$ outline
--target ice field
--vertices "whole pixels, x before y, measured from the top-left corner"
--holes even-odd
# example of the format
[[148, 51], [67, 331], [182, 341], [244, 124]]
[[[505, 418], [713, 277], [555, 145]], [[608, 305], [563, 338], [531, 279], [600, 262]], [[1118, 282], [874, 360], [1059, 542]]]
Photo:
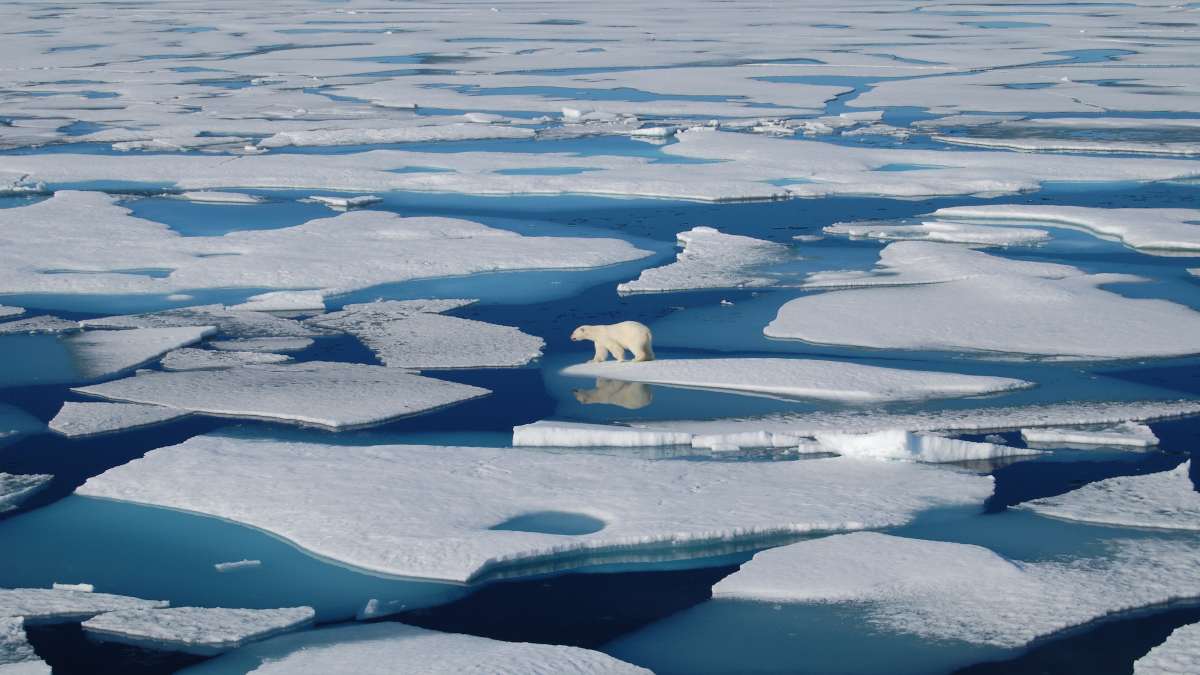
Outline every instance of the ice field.
[[[1200, 596], [1200, 188], [1200, 3], [1119, 1], [612, 2], [289, 0], [265, 3], [183, 0], [73, 3], [7, 2], [0, 36], [0, 675], [215, 673], [507, 673], [512, 675], [642, 673], [1183, 675], [1197, 672]], [[573, 329], [631, 321], [650, 327], [654, 360], [592, 362], [593, 343], [571, 340]]]

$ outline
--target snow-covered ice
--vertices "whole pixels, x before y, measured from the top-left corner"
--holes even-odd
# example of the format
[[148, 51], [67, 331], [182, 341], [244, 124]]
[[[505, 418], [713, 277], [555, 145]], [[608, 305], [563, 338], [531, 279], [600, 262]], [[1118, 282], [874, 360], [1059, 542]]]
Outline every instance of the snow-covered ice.
[[47, 474], [13, 474], [0, 472], [0, 513], [17, 508], [24, 501], [48, 485], [54, 476]]
[[173, 350], [198, 342], [205, 337], [215, 333], [215, 328], [206, 325], [190, 327], [142, 328], [126, 330], [91, 330], [63, 338], [62, 343], [72, 357], [74, 367], [80, 380], [87, 381], [105, 379], [125, 372], [154, 360]]
[[676, 261], [665, 266], [644, 270], [636, 280], [619, 284], [619, 293], [641, 293], [722, 288], [738, 288], [770, 286], [777, 283], [776, 279], [758, 272], [758, 268], [785, 260], [790, 250], [785, 245], [745, 236], [727, 234], [706, 226], [699, 226], [687, 231], [678, 233], [676, 237], [683, 250], [679, 252]]
[[681, 431], [669, 432], [620, 426], [558, 421], [540, 421], [513, 428], [513, 445], [528, 447], [631, 447], [691, 445], [693, 434]]
[[693, 388], [723, 390], [777, 396], [869, 403], [886, 401], [973, 396], [1008, 391], [1033, 386], [1030, 382], [1009, 378], [967, 375], [952, 373], [895, 369], [849, 362], [790, 358], [716, 358], [712, 359], [661, 359], [644, 362], [610, 362], [577, 364], [562, 370], [565, 375], [589, 376]]
[[1118, 612], [1200, 596], [1200, 577], [1195, 574], [1200, 552], [1193, 542], [1147, 539], [1110, 541], [1103, 557], [1029, 563], [1009, 560], [981, 546], [911, 539], [877, 533], [861, 532], [810, 540], [764, 551], [713, 587], [713, 599], [739, 599], [778, 603], [851, 603], [865, 611], [872, 629], [911, 634], [933, 640], [956, 640], [1003, 647], [1019, 647], [1035, 639]]
[[130, 609], [155, 609], [167, 607], [167, 601], [150, 600], [111, 594], [70, 590], [35, 588], [0, 588], [0, 617], [23, 617], [28, 625], [78, 622], [105, 612]]
[[26, 310], [23, 308], [10, 306], [0, 305], [0, 318], [8, 318], [22, 315]]
[[0, 675], [50, 675], [51, 669], [37, 655], [26, 637], [24, 629], [24, 620], [20, 617], [2, 617], [0, 621]]
[[248, 365], [282, 363], [290, 361], [292, 357], [266, 352], [219, 350], [192, 348], [182, 348], [170, 352], [163, 357], [160, 364], [165, 370], [174, 371], [224, 369]]
[[1121, 526], [1200, 531], [1200, 493], [1196, 492], [1189, 475], [1190, 459], [1173, 470], [1145, 475], [1120, 476], [1091, 483], [1062, 495], [1034, 500], [1021, 505], [1038, 513], [1062, 519]]
[[820, 286], [893, 286], [878, 288], [853, 288], [800, 297], [786, 303], [764, 331], [768, 337], [798, 339], [814, 343], [876, 348], [941, 350], [992, 355], [1020, 354], [1068, 359], [1110, 359], [1184, 355], [1200, 352], [1200, 313], [1166, 300], [1129, 298], [1101, 289], [1100, 285], [1141, 279], [1122, 274], [1087, 274], [1076, 268], [1060, 264], [1011, 260], [954, 245], [923, 242], [895, 242], [881, 251], [878, 272], [820, 276]]
[[376, 354], [382, 363], [390, 367], [421, 369], [497, 367], [520, 366], [540, 356], [544, 342], [541, 338], [524, 333], [517, 328], [443, 315], [446, 311], [469, 304], [472, 300], [413, 300], [409, 301], [387, 301], [347, 305], [340, 311], [308, 319], [308, 323], [349, 333], [357, 337]]
[[862, 434], [826, 433], [816, 435], [815, 439], [822, 448], [846, 456], [863, 458], [928, 462], [954, 462], [1026, 455], [1041, 454], [1038, 450], [1013, 447], [984, 442], [974, 442], [948, 438], [926, 433], [915, 433], [897, 429]]
[[308, 198], [337, 210], [345, 210], [362, 207], [377, 203], [383, 201], [380, 197], [369, 195], [362, 195], [350, 197], [346, 197], [327, 195], [314, 195]]
[[215, 340], [208, 342], [206, 346], [218, 350], [273, 353], [289, 353], [302, 351], [312, 346], [313, 342], [312, 338], [240, 338], [228, 340]]
[[[798, 534], [880, 527], [906, 522], [919, 511], [936, 506], [978, 504], [992, 494], [992, 478], [908, 463], [885, 463], [843, 458], [774, 463], [718, 463], [661, 461], [573, 452], [560, 454], [509, 448], [458, 448], [415, 446], [338, 446], [199, 435], [179, 445], [160, 449], [89, 480], [79, 494], [181, 509], [232, 520], [270, 532], [318, 555], [368, 570], [394, 575], [461, 581], [510, 576], [544, 564], [556, 568], [587, 564], [588, 555], [636, 561], [639, 549], [673, 552], [677, 558], [703, 555], [705, 545], [726, 545]], [[549, 511], [578, 513], [604, 522], [602, 530], [580, 535], [492, 529], [518, 516]], [[260, 489], [265, 475], [273, 476], [269, 490]], [[347, 498], [367, 494], [371, 499]]]
[[488, 394], [487, 389], [424, 377], [406, 371], [378, 366], [329, 362], [306, 362], [295, 364], [257, 365], [227, 369], [171, 372], [140, 372], [136, 376], [76, 389], [80, 393], [112, 400], [163, 406], [217, 416], [262, 419], [339, 429], [375, 424], [403, 416], [416, 414]]
[[179, 199], [194, 202], [224, 204], [251, 204], [262, 203], [263, 199], [254, 195], [244, 193], [213, 191], [185, 191], [172, 196]]
[[1137, 660], [1134, 665], [1134, 675], [1189, 675], [1200, 672], [1200, 622], [1176, 628], [1165, 641], [1151, 650], [1148, 654]]
[[112, 316], [85, 320], [81, 322], [85, 327], [94, 328], [121, 329], [160, 327], [214, 326], [223, 336], [241, 338], [293, 337], [310, 337], [322, 334], [297, 321], [264, 312], [227, 308], [220, 305], [202, 305], [135, 315]]
[[77, 332], [82, 329], [77, 322], [71, 321], [48, 315], [39, 316], [0, 323], [0, 335], [13, 334], [56, 334]]
[[108, 642], [114, 642], [163, 651], [174, 651], [203, 655], [214, 655], [283, 633], [293, 631], [311, 624], [315, 615], [311, 607], [296, 607], [273, 609], [245, 609], [190, 607], [174, 607], [158, 609], [124, 609], [104, 613], [82, 622], [82, 628], [89, 637]]
[[229, 673], [253, 673], [257, 675], [456, 675], [467, 673], [477, 675], [649, 675], [649, 671], [618, 660], [599, 652], [570, 646], [506, 642], [468, 635], [437, 632], [393, 622], [343, 626], [282, 636], [249, 646], [184, 671], [189, 675], [223, 675]]
[[298, 311], [324, 311], [325, 307], [323, 294], [317, 291], [276, 291], [256, 295], [251, 297], [245, 302], [227, 308], [233, 310], [245, 310], [265, 312], [279, 311], [283, 312]]
[[51, 587], [56, 590], [63, 590], [85, 592], [94, 592], [94, 584], [80, 583], [71, 584], [54, 582]]
[[823, 228], [824, 233], [860, 238], [887, 240], [915, 240], [966, 244], [984, 246], [1010, 246], [1041, 242], [1049, 239], [1051, 235], [1047, 231], [1033, 228], [1001, 227], [952, 222], [933, 221], [910, 224], [896, 224], [869, 222], [839, 223]]
[[1134, 422], [1124, 422], [1116, 425], [1087, 428], [1034, 428], [1021, 430], [1023, 440], [1029, 443], [1045, 445], [1060, 444], [1094, 446], [1123, 446], [1139, 448], [1145, 448], [1158, 445], [1159, 440], [1152, 430], [1146, 425]]
[[52, 431], [71, 438], [82, 437], [124, 431], [146, 426], [168, 422], [190, 414], [189, 411], [175, 408], [133, 403], [98, 402], [81, 402], [67, 401], [49, 423], [49, 427]]

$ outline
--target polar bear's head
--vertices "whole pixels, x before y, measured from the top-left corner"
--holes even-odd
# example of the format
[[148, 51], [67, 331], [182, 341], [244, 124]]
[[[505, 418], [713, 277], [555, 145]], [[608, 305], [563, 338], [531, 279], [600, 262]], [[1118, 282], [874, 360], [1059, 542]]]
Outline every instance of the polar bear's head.
[[586, 325], [581, 325], [572, 332], [570, 340], [575, 341], [581, 341], [591, 339], [591, 332], [592, 326]]

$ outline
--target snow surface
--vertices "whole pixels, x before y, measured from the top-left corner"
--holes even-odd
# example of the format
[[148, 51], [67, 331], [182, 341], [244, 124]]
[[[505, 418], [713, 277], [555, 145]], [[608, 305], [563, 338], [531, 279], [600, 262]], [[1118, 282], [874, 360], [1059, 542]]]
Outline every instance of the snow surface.
[[218, 350], [273, 353], [277, 352], [288, 353], [302, 351], [312, 346], [313, 340], [309, 338], [244, 338], [228, 340], [217, 340], [208, 342], [206, 346]]
[[48, 485], [54, 476], [47, 474], [12, 474], [0, 472], [0, 513], [17, 508], [25, 500]]
[[24, 308], [0, 305], [0, 318], [7, 318], [21, 315], [25, 312]]
[[620, 362], [584, 363], [565, 368], [562, 372], [567, 375], [588, 376], [675, 386], [860, 403], [983, 395], [1034, 386], [1030, 382], [1009, 378], [887, 368], [849, 362], [786, 358], [717, 358], [713, 359], [662, 359], [645, 362]]
[[1038, 428], [1021, 430], [1022, 437], [1025, 442], [1047, 445], [1052, 444], [1122, 446], [1144, 448], [1158, 445], [1159, 440], [1152, 430], [1146, 425], [1133, 422], [1124, 422], [1120, 424], [1095, 428]]
[[858, 347], [973, 352], [981, 355], [1020, 354], [1068, 359], [1109, 359], [1184, 355], [1200, 352], [1200, 313], [1166, 300], [1126, 298], [1098, 287], [1102, 284], [1141, 280], [1125, 274], [1089, 274], [1068, 265], [1012, 260], [953, 245], [922, 242], [896, 242], [882, 250], [877, 273], [822, 274], [813, 285], [892, 286], [879, 288], [855, 288], [799, 297], [786, 303], [764, 331], [767, 336]]
[[85, 381], [99, 380], [112, 377], [154, 360], [175, 349], [195, 343], [216, 332], [212, 326], [193, 326], [195, 327], [142, 328], [127, 330], [90, 330], [64, 338], [61, 342], [70, 354], [79, 379]]
[[1103, 208], [1045, 205], [990, 204], [986, 205], [942, 208], [934, 212], [935, 217], [951, 219], [1042, 222], [1069, 226], [1116, 239], [1130, 247], [1149, 252], [1160, 251], [1176, 252], [1183, 251], [1195, 253], [1200, 252], [1200, 209], [1120, 208]]
[[135, 315], [112, 316], [85, 320], [81, 322], [84, 327], [118, 329], [187, 326], [214, 326], [223, 336], [243, 338], [292, 337], [309, 337], [322, 334], [297, 321], [263, 312], [226, 308], [220, 305], [202, 305]]
[[273, 609], [249, 609], [177, 607], [160, 609], [127, 609], [103, 613], [82, 623], [82, 628], [89, 637], [107, 642], [114, 642], [163, 651], [174, 651], [203, 655], [214, 655], [283, 633], [299, 629], [312, 623], [315, 613], [311, 607], [297, 607]]
[[275, 311], [307, 311], [311, 310], [324, 311], [325, 307], [323, 294], [317, 291], [276, 291], [256, 295], [251, 297], [245, 302], [227, 308], [233, 310], [244, 310], [268, 312]]
[[106, 399], [161, 406], [224, 417], [242, 417], [342, 429], [379, 423], [403, 416], [416, 414], [488, 394], [487, 389], [429, 378], [396, 369], [350, 363], [306, 362], [297, 364], [255, 365], [229, 369], [170, 372], [140, 372], [136, 376], [75, 389], [81, 393]]
[[693, 435], [683, 431], [663, 432], [651, 429], [641, 429], [628, 427], [559, 421], [539, 421], [513, 428], [513, 445], [528, 447], [630, 447], [691, 445]]
[[218, 350], [191, 348], [182, 348], [170, 352], [163, 357], [161, 365], [165, 370], [174, 371], [224, 369], [248, 365], [282, 363], [290, 361], [292, 357], [265, 352]]
[[1021, 505], [1040, 514], [1068, 520], [1132, 527], [1200, 531], [1200, 493], [1197, 493], [1189, 476], [1190, 459], [1173, 470], [1146, 475], [1120, 476], [1091, 483], [1062, 495], [1034, 500]]
[[88, 402], [66, 401], [49, 424], [49, 428], [53, 431], [70, 438], [75, 438], [129, 430], [141, 427], [168, 422], [190, 414], [189, 411], [174, 408], [134, 403]]
[[258, 675], [641, 675], [649, 675], [649, 671], [615, 659], [600, 652], [567, 646], [506, 642], [468, 635], [437, 632], [393, 622], [343, 626], [277, 637], [183, 671], [189, 675], [211, 675], [249, 672]]
[[[921, 510], [937, 506], [981, 503], [992, 493], [992, 478], [911, 464], [873, 462], [844, 458], [772, 463], [719, 463], [656, 461], [617, 456], [499, 448], [459, 448], [412, 446], [336, 446], [199, 435], [180, 445], [164, 448], [93, 478], [78, 490], [80, 494], [185, 510], [232, 520], [276, 534], [317, 555], [384, 574], [461, 581], [516, 574], [513, 570], [534, 565], [574, 566], [588, 564], [586, 553], [635, 559], [638, 549], [666, 549], [681, 558], [703, 554], [704, 546], [805, 533], [881, 527], [905, 522]], [[604, 521], [604, 529], [582, 536], [490, 529], [519, 515], [545, 511], [579, 512]], [[347, 495], [371, 495], [371, 499], [351, 499]]]
[[13, 334], [50, 334], [79, 332], [81, 328], [77, 322], [70, 321], [47, 315], [0, 323], [0, 335]]
[[27, 640], [24, 629], [24, 623], [22, 617], [2, 617], [0, 621], [0, 675], [50, 675], [51, 669], [37, 655], [32, 646]]
[[872, 222], [839, 223], [823, 228], [824, 233], [860, 238], [887, 240], [915, 240], [990, 246], [1009, 246], [1036, 243], [1050, 239], [1050, 234], [1044, 230], [1028, 228], [984, 226], [957, 222], [946, 222], [934, 221], [914, 224], [900, 225]]
[[1174, 630], [1163, 643], [1153, 649], [1146, 655], [1134, 663], [1134, 675], [1191, 675], [1200, 671], [1200, 623], [1183, 626]]
[[147, 600], [126, 596], [58, 589], [24, 588], [0, 588], [0, 617], [24, 617], [26, 625], [68, 623], [75, 623], [105, 612], [132, 609], [154, 609], [166, 607], [167, 601]]
[[264, 148], [277, 148], [291, 146], [324, 146], [376, 144], [499, 139], [528, 139], [534, 136], [533, 129], [487, 124], [464, 123], [440, 124], [427, 123], [383, 128], [328, 129], [308, 131], [281, 132], [260, 141], [258, 145]]
[[523, 365], [540, 356], [545, 341], [513, 327], [442, 315], [441, 313], [474, 302], [470, 300], [414, 300], [410, 301], [386, 301], [347, 305], [340, 311], [311, 318], [308, 322], [317, 326], [347, 332], [357, 337], [376, 354], [382, 363], [389, 367], [421, 369], [503, 367]]
[[618, 285], [618, 292], [623, 294], [723, 288], [737, 288], [770, 286], [776, 284], [776, 279], [756, 272], [758, 268], [785, 260], [790, 250], [785, 245], [745, 236], [725, 234], [711, 227], [699, 226], [676, 235], [678, 242], [684, 249], [678, 253], [676, 261], [665, 266], [644, 270], [637, 279]]
[[926, 433], [915, 433], [897, 429], [863, 434], [848, 434], [830, 433], [818, 434], [814, 437], [823, 449], [845, 456], [869, 459], [900, 460], [927, 462], [954, 462], [1036, 454], [1041, 454], [1038, 450], [1012, 447], [990, 443], [952, 439]]
[[1200, 551], [1192, 542], [1149, 539], [1111, 541], [1102, 557], [1060, 561], [1028, 562], [1008, 560], [986, 548], [962, 544], [908, 539], [884, 534], [862, 532], [815, 539], [764, 551], [713, 587], [713, 599], [742, 599], [768, 602], [851, 603], [865, 612], [872, 629], [912, 634], [933, 640], [956, 640], [1003, 647], [1019, 647], [1035, 639], [1115, 613], [1200, 596], [1200, 578], [1195, 573]]

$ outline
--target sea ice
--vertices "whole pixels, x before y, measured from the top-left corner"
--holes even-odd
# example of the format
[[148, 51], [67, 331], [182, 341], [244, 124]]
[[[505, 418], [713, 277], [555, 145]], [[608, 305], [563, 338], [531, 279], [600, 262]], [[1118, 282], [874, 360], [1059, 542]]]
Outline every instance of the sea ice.
[[[611, 562], [638, 561], [640, 552], [682, 558], [704, 555], [706, 547], [738, 545], [807, 533], [882, 527], [904, 523], [920, 511], [937, 506], [978, 504], [992, 494], [992, 478], [909, 463], [883, 463], [836, 457], [814, 461], [721, 463], [661, 461], [587, 453], [557, 453], [509, 448], [458, 448], [415, 446], [339, 446], [199, 435], [180, 445], [159, 449], [87, 481], [78, 494], [185, 510], [232, 520], [271, 532], [317, 555], [378, 573], [464, 582], [534, 573], [539, 566], [557, 569], [589, 564], [598, 556]], [[580, 514], [603, 522], [603, 528], [586, 534], [558, 534], [550, 530], [495, 529], [519, 516], [550, 511]], [[371, 499], [349, 499], [346, 495], [371, 495]], [[265, 491], [263, 476], [272, 476]]]
[[1121, 476], [1091, 483], [1062, 495], [1034, 500], [1021, 505], [1040, 514], [1062, 519], [1121, 526], [1200, 531], [1200, 493], [1197, 493], [1189, 476], [1190, 460], [1172, 470], [1147, 475]]
[[1191, 675], [1200, 671], [1200, 623], [1183, 626], [1174, 630], [1165, 642], [1154, 648], [1146, 655], [1134, 663], [1134, 675]]
[[206, 346], [218, 350], [252, 352], [279, 353], [289, 353], [302, 351], [312, 346], [313, 340], [309, 338], [244, 338], [228, 340], [216, 340], [208, 342]]
[[24, 308], [0, 305], [0, 318], [7, 318], [21, 315], [25, 312]]
[[1047, 445], [1062, 444], [1069, 445], [1077, 445], [1124, 446], [1140, 448], [1156, 446], [1160, 440], [1147, 425], [1134, 422], [1123, 423], [1095, 428], [1043, 428], [1021, 429], [1022, 439], [1028, 443]]
[[226, 308], [232, 310], [244, 310], [264, 312], [270, 312], [281, 311], [285, 312], [298, 311], [324, 311], [325, 307], [323, 294], [318, 291], [275, 291], [252, 296], [246, 302]]
[[157, 609], [123, 609], [100, 614], [82, 623], [83, 631], [93, 639], [164, 651], [173, 651], [202, 655], [215, 655], [312, 624], [315, 614], [311, 607], [296, 607], [273, 609], [244, 609], [188, 607]]
[[414, 300], [410, 301], [386, 301], [347, 305], [340, 311], [311, 318], [307, 322], [322, 328], [336, 329], [356, 336], [377, 355], [382, 363], [389, 367], [420, 369], [504, 367], [523, 365], [540, 356], [545, 341], [513, 327], [442, 315], [441, 313], [474, 302], [470, 300]]
[[984, 442], [973, 442], [948, 438], [926, 433], [915, 433], [897, 429], [861, 434], [830, 433], [816, 434], [815, 439], [823, 449], [845, 456], [862, 458], [927, 462], [954, 462], [1026, 455], [1040, 454], [1039, 450], [1012, 447]]
[[27, 625], [70, 623], [78, 622], [105, 612], [130, 609], [151, 609], [164, 608], [169, 604], [165, 601], [149, 600], [126, 596], [71, 590], [32, 588], [0, 588], [0, 617], [24, 617]]
[[324, 129], [308, 131], [290, 131], [277, 133], [260, 141], [257, 146], [264, 148], [276, 148], [292, 146], [318, 146], [363, 145], [446, 141], [505, 139], [531, 139], [535, 134], [534, 129], [473, 122], [471, 123], [431, 124], [427, 123], [385, 128]]
[[217, 331], [210, 325], [201, 325], [188, 327], [142, 328], [127, 330], [91, 330], [64, 338], [62, 344], [72, 356], [74, 366], [79, 380], [88, 381], [99, 380], [115, 376], [154, 360], [175, 349], [195, 343]]
[[185, 191], [172, 196], [179, 199], [195, 202], [223, 204], [255, 204], [263, 202], [263, 198], [250, 194], [234, 192], [208, 191]]
[[346, 197], [325, 195], [312, 195], [309, 199], [326, 205], [334, 209], [346, 210], [370, 205], [383, 201], [379, 197], [371, 195], [362, 195], [350, 197]]
[[1036, 243], [1050, 239], [1049, 233], [1044, 230], [1028, 228], [984, 226], [955, 222], [936, 221], [904, 225], [870, 222], [839, 223], [823, 228], [825, 233], [852, 237], [885, 240], [915, 240], [966, 244], [984, 246], [1009, 246]]
[[20, 617], [5, 617], [0, 619], [0, 675], [51, 675], [51, 669], [37, 655], [32, 646], [27, 640], [24, 629], [24, 620]]
[[163, 357], [161, 364], [164, 370], [173, 371], [224, 369], [247, 365], [281, 363], [290, 361], [292, 357], [265, 352], [220, 350], [214, 350], [194, 348], [182, 348], [170, 352]]
[[462, 634], [443, 633], [392, 622], [343, 626], [277, 637], [242, 649], [183, 671], [189, 675], [223, 675], [227, 673], [253, 673], [257, 675], [583, 675], [649, 675], [650, 671], [623, 662], [598, 652], [570, 646], [506, 642]]
[[51, 430], [67, 437], [74, 438], [124, 431], [141, 427], [168, 422], [190, 414], [187, 410], [135, 403], [81, 402], [67, 401], [48, 425]]
[[520, 447], [633, 447], [691, 445], [693, 434], [681, 431], [662, 432], [651, 429], [643, 429], [621, 426], [553, 421], [540, 421], [513, 428], [513, 445]]
[[637, 279], [618, 285], [618, 292], [626, 294], [719, 288], [761, 287], [776, 284], [776, 279], [757, 272], [758, 268], [785, 260], [789, 250], [785, 245], [745, 236], [725, 234], [711, 227], [699, 226], [687, 231], [678, 233], [676, 237], [683, 250], [679, 252], [676, 261], [665, 266], [644, 270]]
[[902, 538], [879, 533], [861, 532], [809, 540], [761, 552], [713, 587], [713, 599], [737, 599], [779, 603], [852, 603], [866, 612], [871, 629], [913, 634], [931, 640], [956, 640], [1003, 647], [1018, 647], [1040, 637], [1122, 611], [1200, 596], [1200, 578], [1194, 572], [1200, 561], [1200, 550], [1192, 542], [1146, 539], [1111, 541], [1103, 557], [1043, 562], [1013, 561], [980, 546]]
[[82, 329], [77, 322], [70, 321], [47, 315], [0, 323], [0, 335], [13, 334], [57, 334], [78, 332]]
[[757, 394], [863, 403], [972, 396], [1008, 391], [1033, 386], [1030, 382], [1009, 378], [887, 368], [850, 362], [788, 358], [717, 358], [713, 359], [662, 359], [644, 362], [610, 362], [577, 364], [562, 370], [565, 375], [588, 376], [691, 388], [724, 390]]
[[295, 364], [257, 365], [229, 369], [170, 372], [140, 372], [136, 376], [76, 389], [81, 393], [106, 399], [162, 406], [223, 417], [242, 417], [342, 429], [379, 423], [403, 416], [416, 414], [488, 394], [486, 389], [425, 377], [401, 370], [361, 364], [326, 362], [307, 362]]
[[220, 305], [202, 305], [135, 315], [112, 316], [95, 319], [88, 319], [81, 322], [85, 327], [116, 329], [159, 327], [212, 326], [223, 336], [237, 338], [294, 337], [309, 337], [325, 334], [314, 330], [297, 321], [263, 312], [226, 308]]
[[0, 513], [17, 508], [24, 501], [48, 485], [54, 476], [47, 474], [12, 474], [0, 472]]
[[798, 339], [819, 344], [835, 344], [874, 348], [942, 350], [997, 355], [1020, 354], [1068, 359], [1110, 359], [1184, 355], [1200, 352], [1200, 313], [1166, 300], [1129, 298], [1098, 288], [1103, 284], [1141, 279], [1121, 274], [1088, 274], [1067, 265], [1012, 260], [953, 245], [922, 242], [896, 242], [881, 251], [879, 271], [874, 274], [823, 275], [816, 284], [856, 286], [886, 285], [895, 287], [852, 289], [799, 297], [786, 303], [764, 331], [768, 337]]
[[259, 568], [262, 564], [260, 560], [241, 559], [243, 560], [218, 563], [214, 564], [214, 569], [220, 573], [224, 573], [244, 569]]

